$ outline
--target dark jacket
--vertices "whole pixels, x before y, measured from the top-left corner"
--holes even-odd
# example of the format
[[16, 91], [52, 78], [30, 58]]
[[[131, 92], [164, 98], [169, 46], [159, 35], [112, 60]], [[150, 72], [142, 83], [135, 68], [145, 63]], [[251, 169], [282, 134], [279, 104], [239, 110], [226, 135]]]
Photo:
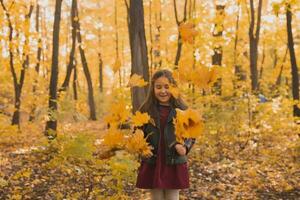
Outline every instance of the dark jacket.
[[[175, 148], [176, 143], [175, 128], [173, 122], [173, 118], [177, 117], [176, 116], [176, 110], [173, 108], [171, 108], [166, 124], [164, 128], [164, 138], [166, 143], [165, 148], [166, 154], [166, 164], [179, 164], [187, 162], [187, 157], [186, 155], [182, 156], [180, 156], [177, 152]], [[149, 158], [144, 158], [142, 159], [148, 163], [153, 164], [154, 164], [156, 160], [158, 150], [160, 134], [160, 123], [159, 116], [159, 115], [155, 117], [155, 120], [151, 119], [149, 123], [145, 124], [142, 128], [147, 142], [153, 147], [152, 151], [153, 155]], [[195, 141], [195, 139], [185, 139], [185, 141], [183, 145], [186, 147], [188, 153], [192, 147]]]

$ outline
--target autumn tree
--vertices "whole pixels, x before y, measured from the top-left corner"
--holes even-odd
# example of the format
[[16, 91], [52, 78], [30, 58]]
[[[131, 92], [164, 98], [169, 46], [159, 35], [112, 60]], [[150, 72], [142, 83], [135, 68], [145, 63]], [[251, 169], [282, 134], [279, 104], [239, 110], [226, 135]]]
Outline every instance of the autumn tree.
[[[33, 10], [33, 6], [31, 3], [29, 10], [29, 11], [25, 16], [25, 28], [24, 32], [25, 38], [23, 49], [23, 59], [22, 66], [19, 78], [19, 80], [18, 81], [18, 76], [16, 70], [14, 62], [14, 56], [15, 58], [14, 51], [17, 49], [13, 49], [14, 38], [13, 37], [14, 30], [12, 21], [10, 11], [4, 3], [3, 0], [0, 1], [0, 2], [5, 14], [8, 23], [9, 31], [9, 60], [10, 70], [11, 70], [14, 86], [14, 92], [15, 96], [14, 105], [15, 110], [12, 117], [12, 125], [16, 125], [20, 126], [20, 115], [21, 99], [22, 89], [24, 84], [26, 71], [29, 65], [29, 38], [30, 18]], [[9, 8], [13, 8], [15, 3], [16, 2], [12, 2], [12, 3], [9, 7]]]
[[179, 20], [177, 6], [176, 0], [173, 0], [174, 8], [174, 10], [176, 22], [178, 29], [177, 47], [175, 62], [174, 64], [176, 69], [178, 66], [178, 64], [180, 59], [182, 48], [182, 35], [180, 34], [179, 27], [186, 22], [187, 18], [187, 0], [184, 1], [184, 9], [183, 16], [182, 20]]
[[[288, 1], [286, 1], [286, 23], [287, 27], [288, 45], [290, 57], [291, 66], [292, 84], [292, 91], [293, 99], [299, 101], [299, 81], [298, 68], [295, 54], [294, 43], [292, 27], [292, 13], [291, 8], [292, 10], [292, 4]], [[295, 103], [293, 107], [293, 112], [294, 116], [300, 117], [300, 110], [299, 108]]]
[[[139, 0], [130, 0], [130, 4], [125, 0], [126, 4], [129, 15], [128, 20], [129, 39], [130, 43], [131, 55], [131, 75], [136, 74], [141, 75], [145, 81], [149, 81], [149, 71], [148, 62], [147, 49], [145, 33], [144, 22], [143, 1]], [[133, 87], [131, 90], [132, 104], [134, 113], [140, 106], [144, 100], [146, 96], [147, 91], [147, 87], [141, 88]]]
[[[248, 35], [249, 35], [249, 41], [250, 55], [250, 59], [251, 85], [252, 91], [256, 91], [258, 88], [258, 71], [257, 67], [258, 55], [258, 47], [260, 35], [261, 16], [262, 6], [262, 0], [259, 0], [257, 10], [257, 16], [255, 19], [255, 13], [254, 0], [250, 0], [250, 23]], [[256, 21], [256, 26], [255, 24]]]
[[[35, 69], [36, 75], [34, 81], [33, 79], [33, 84], [32, 93], [35, 94], [37, 89], [39, 72], [40, 72], [41, 59], [42, 51], [42, 40], [40, 28], [40, 6], [37, 0], [36, 8], [36, 12], [35, 21], [36, 21], [35, 28], [36, 32], [38, 35], [38, 42], [37, 57], [37, 61], [35, 65]], [[36, 108], [37, 106], [35, 102], [33, 102], [33, 105], [31, 110], [30, 113], [29, 121], [33, 121], [35, 118], [35, 114]]]
[[69, 62], [68, 62], [66, 75], [61, 87], [60, 87], [59, 91], [66, 91], [69, 86], [69, 84], [71, 76], [72, 71], [75, 67], [75, 59], [76, 41], [76, 35], [78, 28], [77, 21], [78, 19], [75, 12], [76, 12], [76, 1], [74, 0], [72, 0], [71, 9], [71, 24], [72, 28], [71, 39], [71, 50], [69, 56]]
[[78, 7], [77, 0], [74, 0], [75, 4], [75, 9], [77, 25], [77, 38], [79, 45], [79, 51], [81, 59], [82, 67], [83, 67], [84, 75], [85, 75], [88, 87], [88, 101], [90, 112], [90, 114], [89, 119], [94, 120], [96, 120], [96, 108], [94, 98], [93, 86], [90, 72], [88, 66], [87, 60], [85, 54], [82, 43], [83, 43], [81, 34], [80, 29], [81, 31], [80, 25]]
[[60, 30], [61, 12], [62, 0], [56, 0], [55, 5], [54, 23], [53, 28], [53, 38], [52, 57], [52, 61], [51, 72], [49, 90], [49, 100], [48, 104], [49, 108], [49, 118], [47, 122], [46, 123], [46, 129], [45, 134], [51, 139], [52, 139], [56, 137], [57, 123], [56, 115], [57, 111], [57, 93], [58, 75], [59, 71], [58, 67], [59, 61], [59, 34]]

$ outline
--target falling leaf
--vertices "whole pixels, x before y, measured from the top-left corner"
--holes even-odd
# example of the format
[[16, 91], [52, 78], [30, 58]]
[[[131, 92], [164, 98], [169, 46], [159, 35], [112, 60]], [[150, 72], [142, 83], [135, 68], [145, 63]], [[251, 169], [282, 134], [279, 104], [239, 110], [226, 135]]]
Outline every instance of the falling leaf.
[[195, 35], [196, 37], [198, 33], [195, 29], [195, 25], [193, 23], [189, 22], [184, 22], [186, 23], [182, 23], [179, 28], [179, 31], [181, 35], [183, 42], [187, 42], [191, 44], [194, 42]]
[[144, 124], [149, 122], [150, 118], [150, 116], [146, 113], [142, 113], [138, 111], [137, 111], [134, 116], [133, 116], [131, 120], [133, 124], [133, 125], [138, 127], [143, 125]]
[[141, 76], [137, 74], [133, 74], [130, 79], [128, 83], [128, 86], [131, 87], [142, 87], [148, 84]]

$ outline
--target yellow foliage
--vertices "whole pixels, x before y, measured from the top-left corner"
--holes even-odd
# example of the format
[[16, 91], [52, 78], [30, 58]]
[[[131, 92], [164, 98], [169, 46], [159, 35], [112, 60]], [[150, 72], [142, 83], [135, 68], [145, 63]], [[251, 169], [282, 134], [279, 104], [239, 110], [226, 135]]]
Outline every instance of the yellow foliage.
[[177, 113], [177, 115], [173, 122], [175, 126], [175, 130], [176, 138], [178, 142], [183, 143], [183, 139], [186, 138], [197, 138], [202, 134], [204, 125], [202, 119], [200, 115], [196, 110], [190, 109], [183, 111], [179, 109], [176, 109]]
[[217, 67], [214, 67], [210, 68], [203, 66], [201, 66], [196, 69], [195, 68], [195, 73], [192, 73], [191, 78], [192, 76], [192, 82], [197, 86], [201, 88], [207, 88], [210, 86], [217, 80], [218, 76], [217, 71]]
[[134, 134], [129, 138], [127, 143], [126, 146], [127, 151], [132, 153], [136, 153], [146, 157], [148, 157], [152, 155], [151, 148], [144, 138], [144, 134], [142, 130], [138, 129], [137, 129]]
[[142, 87], [148, 84], [141, 76], [137, 74], [133, 74], [130, 79], [128, 83], [128, 86], [131, 87]]
[[120, 101], [114, 105], [110, 111], [110, 114], [104, 118], [105, 122], [109, 123], [112, 126], [117, 126], [117, 125], [126, 121], [130, 115], [130, 113], [128, 109], [126, 109], [126, 105], [125, 101]]
[[104, 139], [103, 144], [107, 146], [107, 147], [111, 149], [116, 149], [114, 148], [120, 149], [124, 147], [126, 141], [123, 133], [119, 130], [115, 128], [110, 128], [105, 135], [103, 139]]
[[149, 119], [150, 121], [150, 116], [146, 113], [142, 113], [138, 111], [137, 111], [134, 116], [132, 116], [131, 120], [134, 126], [142, 126], [143, 124], [148, 123]]

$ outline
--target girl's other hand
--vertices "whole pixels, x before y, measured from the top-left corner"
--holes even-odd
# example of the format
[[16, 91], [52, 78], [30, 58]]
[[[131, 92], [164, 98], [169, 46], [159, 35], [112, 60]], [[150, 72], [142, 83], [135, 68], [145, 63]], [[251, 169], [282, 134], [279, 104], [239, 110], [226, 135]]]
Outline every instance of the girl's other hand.
[[186, 155], [186, 147], [181, 144], [177, 144], [176, 143], [175, 148], [177, 152], [180, 156]]

